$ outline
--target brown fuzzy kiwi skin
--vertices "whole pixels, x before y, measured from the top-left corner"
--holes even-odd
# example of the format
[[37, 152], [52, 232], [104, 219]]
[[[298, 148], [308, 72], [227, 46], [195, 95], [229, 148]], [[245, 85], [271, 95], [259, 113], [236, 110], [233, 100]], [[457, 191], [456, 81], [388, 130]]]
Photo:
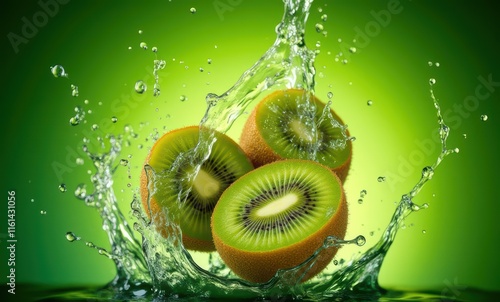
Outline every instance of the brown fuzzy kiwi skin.
[[[212, 218], [212, 235], [217, 251], [227, 266], [236, 274], [246, 280], [256, 283], [264, 283], [270, 280], [276, 273], [280, 269], [293, 268], [307, 260], [312, 255], [324, 244], [324, 240], [329, 236], [333, 236], [343, 239], [347, 230], [348, 214], [348, 208], [343, 188], [342, 188], [341, 199], [336, 212], [324, 226], [318, 231], [299, 242], [289, 246], [270, 251], [253, 252], [238, 249], [223, 242], [214, 231]], [[323, 251], [323, 252], [312, 267], [310, 268], [301, 280], [301, 282], [305, 282], [319, 273], [331, 262], [338, 250], [338, 247], [331, 247]], [[332, 171], [332, 173], [341, 185], [340, 178]]]
[[[140, 192], [142, 204], [148, 217], [153, 219], [153, 223], [156, 227], [156, 229], [163, 237], [168, 238], [172, 232], [166, 225], [165, 217], [163, 214], [163, 210], [154, 196], [152, 196], [148, 203], [149, 192], [148, 187], [148, 178], [145, 169], [142, 170], [140, 177]], [[216, 250], [213, 241], [203, 240], [191, 237], [183, 233], [182, 238], [182, 242], [185, 248], [190, 250], [206, 252], [211, 252]], [[157, 151], [156, 149], [158, 145], [159, 139], [153, 146], [146, 158], [144, 166], [148, 165], [152, 154]], [[170, 133], [183, 130], [189, 128], [200, 127], [198, 126], [189, 126], [173, 130]], [[237, 142], [231, 141], [236, 145]]]
[[[253, 110], [244, 125], [239, 143], [241, 148], [243, 149], [252, 162], [255, 168], [276, 161], [285, 159], [271, 149], [265, 141], [257, 127], [256, 118], [256, 114], [260, 107], [264, 105], [267, 100], [274, 98], [278, 95], [282, 95], [286, 93], [299, 95], [303, 94], [303, 90], [297, 89], [292, 89], [284, 91], [276, 91], [265, 97]], [[341, 165], [332, 169], [339, 177], [343, 184], [347, 177], [350, 168], [352, 155], [352, 142], [348, 139], [347, 142], [350, 152], [348, 159]], [[344, 125], [344, 123], [336, 113], [331, 109], [332, 116], [341, 124]], [[318, 103], [322, 103], [315, 96], [314, 101]], [[346, 130], [347, 137], [349, 135], [348, 129]]]

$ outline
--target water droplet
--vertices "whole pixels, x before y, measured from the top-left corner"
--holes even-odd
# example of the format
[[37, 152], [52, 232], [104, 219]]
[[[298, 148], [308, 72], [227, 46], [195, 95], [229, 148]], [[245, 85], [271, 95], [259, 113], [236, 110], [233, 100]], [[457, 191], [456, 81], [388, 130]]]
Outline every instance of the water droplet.
[[120, 165], [125, 166], [127, 166], [129, 162], [127, 159], [121, 159], [120, 161]]
[[191, 9], [190, 7], [190, 13], [194, 14], [195, 13], [197, 12], [196, 8], [192, 7]]
[[438, 62], [436, 62], [435, 65], [436, 67], [440, 67], [440, 63]]
[[96, 124], [94, 124], [91, 126], [91, 130], [95, 131], [99, 129], [99, 126]]
[[185, 101], [188, 99], [185, 95], [181, 95], [180, 97], [180, 101], [184, 102]]
[[373, 105], [373, 101], [372, 100], [368, 100], [367, 103], [368, 106], [372, 106]]
[[422, 230], [422, 234], [426, 234], [426, 230]]
[[73, 242], [81, 239], [79, 238], [81, 237], [77, 237], [73, 232], [67, 232], [66, 234], [66, 238], [69, 242]]
[[324, 22], [326, 22], [328, 18], [327, 14], [323, 14], [321, 17], [321, 20]]
[[142, 42], [139, 44], [140, 48], [141, 48], [145, 50], [149, 49], [148, 48], [147, 44], [144, 42]]
[[55, 65], [50, 67], [51, 73], [52, 73], [54, 77], [68, 77], [68, 75], [63, 67], [64, 66], [59, 65]]
[[366, 196], [367, 192], [368, 191], [364, 189], [360, 191], [360, 197], [363, 198]]
[[363, 203], [363, 199], [361, 198], [359, 198], [358, 201], [359, 204], [362, 204]]
[[333, 260], [333, 264], [336, 265], [338, 265], [339, 264], [338, 260], [334, 259], [336, 260]]
[[429, 67], [433, 66], [433, 62], [431, 61], [429, 61], [428, 64], [428, 66], [431, 66]]
[[112, 122], [115, 123], [119, 120], [118, 119], [116, 116], [112, 116], [111, 119]]
[[41, 210], [40, 213], [41, 215], [45, 215], [48, 213], [44, 210]]
[[67, 190], [67, 188], [65, 184], [63, 183], [64, 184], [60, 184], [59, 187], [58, 186], [60, 192], [65, 193]]
[[328, 92], [327, 95], [328, 99], [332, 99], [333, 97], [333, 92]]
[[319, 33], [320, 33], [324, 30], [324, 26], [320, 23], [317, 23], [315, 26], [316, 31]]
[[370, 234], [368, 235], [373, 236], [374, 235], [374, 231], [372, 231], [368, 233]]
[[90, 247], [91, 248], [95, 248], [95, 245], [91, 242], [86, 242], [86, 246]]
[[32, 202], [36, 201], [32, 198], [31, 201]]
[[343, 59], [341, 62], [343, 63], [341, 64], [347, 64], [348, 62], [348, 60], [347, 59]]
[[364, 236], [360, 235], [357, 238], [356, 236], [355, 243], [359, 246], [363, 246], [366, 242], [366, 238]]
[[87, 195], [86, 186], [85, 184], [82, 184], [78, 185], [74, 193], [76, 198], [77, 197], [79, 199], [85, 199]]
[[73, 116], [75, 117], [71, 117], [69, 121], [70, 125], [75, 126], [80, 124], [80, 118], [77, 116]]
[[98, 252], [100, 255], [104, 255], [108, 257], [110, 257], [110, 254], [103, 248], [98, 248]]
[[158, 49], [157, 47], [152, 47], [152, 52], [157, 53]]
[[387, 177], [381, 176], [380, 175], [377, 179], [378, 182], [385, 182], [386, 178]]
[[142, 34], [143, 32], [143, 30], [138, 30], [138, 34]]
[[138, 80], [135, 84], [134, 88], [137, 93], [142, 94], [147, 90], [147, 86], [142, 80]]
[[436, 79], [432, 78], [430, 78], [429, 81], [430, 84], [433, 85], [436, 83]]
[[207, 58], [207, 63], [210, 64], [212, 63], [212, 59], [210, 57], [208, 60]]
[[455, 153], [459, 153], [460, 151], [461, 150], [457, 147], [458, 148], [453, 149], [454, 154]]
[[204, 72], [204, 70], [201, 66], [199, 69], [200, 72]]
[[353, 54], [357, 52], [357, 48], [355, 47], [350, 47], [349, 50], [349, 52], [353, 53]]
[[71, 87], [71, 94], [73, 97], [77, 97], [79, 94], [78, 86], [72, 84], [70, 87]]
[[463, 135], [464, 140], [465, 139], [467, 138], [467, 134], [465, 132]]
[[488, 120], [488, 116], [484, 114], [480, 116], [481, 121], [487, 121]]
[[76, 160], [76, 164], [79, 165], [83, 165], [84, 164], [84, 160], [81, 158], [77, 158]]

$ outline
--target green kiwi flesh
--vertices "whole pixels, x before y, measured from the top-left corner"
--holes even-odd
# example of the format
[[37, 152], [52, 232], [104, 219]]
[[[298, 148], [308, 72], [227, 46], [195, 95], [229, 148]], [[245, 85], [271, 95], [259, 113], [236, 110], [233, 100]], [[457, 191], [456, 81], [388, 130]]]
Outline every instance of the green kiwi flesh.
[[298, 90], [289, 90], [280, 93], [276, 93], [259, 106], [256, 115], [256, 125], [263, 139], [275, 153], [284, 158], [311, 159], [331, 168], [339, 167], [350, 160], [351, 152], [351, 143], [347, 142], [341, 129], [343, 125], [339, 117], [332, 110], [325, 110], [325, 104], [305, 92]]
[[[347, 206], [341, 181], [331, 169], [316, 162], [308, 160], [291, 159], [278, 161], [262, 166], [246, 174], [232, 184], [222, 195], [214, 210], [212, 217], [212, 230], [215, 247], [226, 265], [242, 278], [252, 282], [267, 282], [279, 269], [292, 268], [304, 262], [322, 245], [327, 236], [344, 237], [347, 225]], [[328, 249], [327, 256], [310, 268], [302, 281], [307, 280], [326, 267], [335, 254], [337, 249]]]
[[[155, 171], [155, 177], [156, 191], [152, 199], [160, 208], [155, 211], [167, 209], [176, 217], [183, 234], [183, 241], [187, 248], [197, 250], [214, 250], [210, 226], [212, 212], [222, 192], [231, 184], [241, 176], [254, 168], [246, 155], [232, 139], [221, 133], [215, 132], [215, 142], [212, 147], [210, 154], [197, 171], [193, 163], [198, 161], [189, 157], [194, 153], [190, 153], [198, 143], [200, 130], [198, 126], [193, 126], [172, 131], [161, 138], [152, 149], [147, 162]], [[192, 239], [196, 242], [190, 246], [186, 238]], [[180, 196], [181, 192], [189, 194]], [[156, 209], [152, 205], [150, 209]]]

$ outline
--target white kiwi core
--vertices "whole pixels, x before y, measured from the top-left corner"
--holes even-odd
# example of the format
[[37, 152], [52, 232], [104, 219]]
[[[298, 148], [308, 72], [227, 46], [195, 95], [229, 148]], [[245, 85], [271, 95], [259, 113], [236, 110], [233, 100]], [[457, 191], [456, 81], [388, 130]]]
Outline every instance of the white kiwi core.
[[289, 193], [269, 203], [256, 211], [256, 215], [260, 217], [266, 217], [274, 215], [282, 212], [286, 210], [296, 203], [299, 199], [297, 195], [293, 193]]
[[311, 143], [315, 141], [314, 136], [310, 128], [301, 121], [295, 119], [290, 122], [290, 126], [293, 131], [299, 138], [300, 139], [305, 141]]
[[200, 169], [194, 180], [193, 184], [194, 188], [202, 197], [207, 198], [211, 197], [218, 193], [220, 189], [220, 182], [211, 175], [202, 169]]

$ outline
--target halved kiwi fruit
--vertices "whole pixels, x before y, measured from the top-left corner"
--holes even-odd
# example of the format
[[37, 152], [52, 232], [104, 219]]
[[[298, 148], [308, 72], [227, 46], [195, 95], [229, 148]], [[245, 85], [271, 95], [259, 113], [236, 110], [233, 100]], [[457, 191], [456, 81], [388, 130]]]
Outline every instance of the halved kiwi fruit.
[[[160, 138], [153, 146], [144, 164], [151, 166], [155, 172], [156, 193], [148, 200], [148, 177], [144, 169], [141, 175], [141, 196], [143, 205], [149, 216], [153, 217], [153, 221], [162, 235], [167, 237], [169, 233], [166, 219], [162, 212], [166, 209], [179, 221], [173, 221], [179, 225], [182, 232], [182, 240], [185, 247], [192, 250], [205, 251], [215, 250], [210, 229], [210, 218], [215, 205], [223, 191], [239, 177], [253, 169], [252, 164], [240, 147], [229, 137], [219, 132], [214, 132], [216, 141], [213, 145], [208, 158], [204, 160], [197, 173], [195, 167], [197, 160], [188, 153], [194, 149], [198, 142], [200, 134], [200, 129], [197, 125], [169, 132]], [[180, 192], [190, 192], [181, 199]]]
[[[332, 170], [314, 161], [293, 159], [274, 162], [255, 169], [238, 179], [223, 193], [214, 210], [211, 221], [213, 237], [216, 248], [226, 265], [242, 278], [252, 282], [266, 282], [272, 278], [279, 269], [292, 268], [304, 262], [319, 248], [323, 245], [325, 239], [330, 235], [343, 239], [346, 231], [348, 211], [343, 188], [339, 178]], [[312, 277], [328, 265], [337, 251], [335, 248], [329, 248], [320, 260], [305, 273], [304, 281]]]
[[[329, 110], [330, 116], [322, 118], [325, 105], [311, 94], [299, 89], [288, 89], [274, 92], [266, 97], [255, 107], [244, 126], [240, 140], [240, 145], [250, 158], [255, 167], [279, 160], [292, 158], [314, 160], [332, 169], [340, 178], [343, 183], [347, 176], [351, 161], [352, 145], [350, 140], [343, 142], [344, 138], [340, 126], [344, 123], [333, 110]], [[307, 110], [303, 108], [312, 108], [316, 110]], [[332, 118], [338, 122], [332, 121]]]

